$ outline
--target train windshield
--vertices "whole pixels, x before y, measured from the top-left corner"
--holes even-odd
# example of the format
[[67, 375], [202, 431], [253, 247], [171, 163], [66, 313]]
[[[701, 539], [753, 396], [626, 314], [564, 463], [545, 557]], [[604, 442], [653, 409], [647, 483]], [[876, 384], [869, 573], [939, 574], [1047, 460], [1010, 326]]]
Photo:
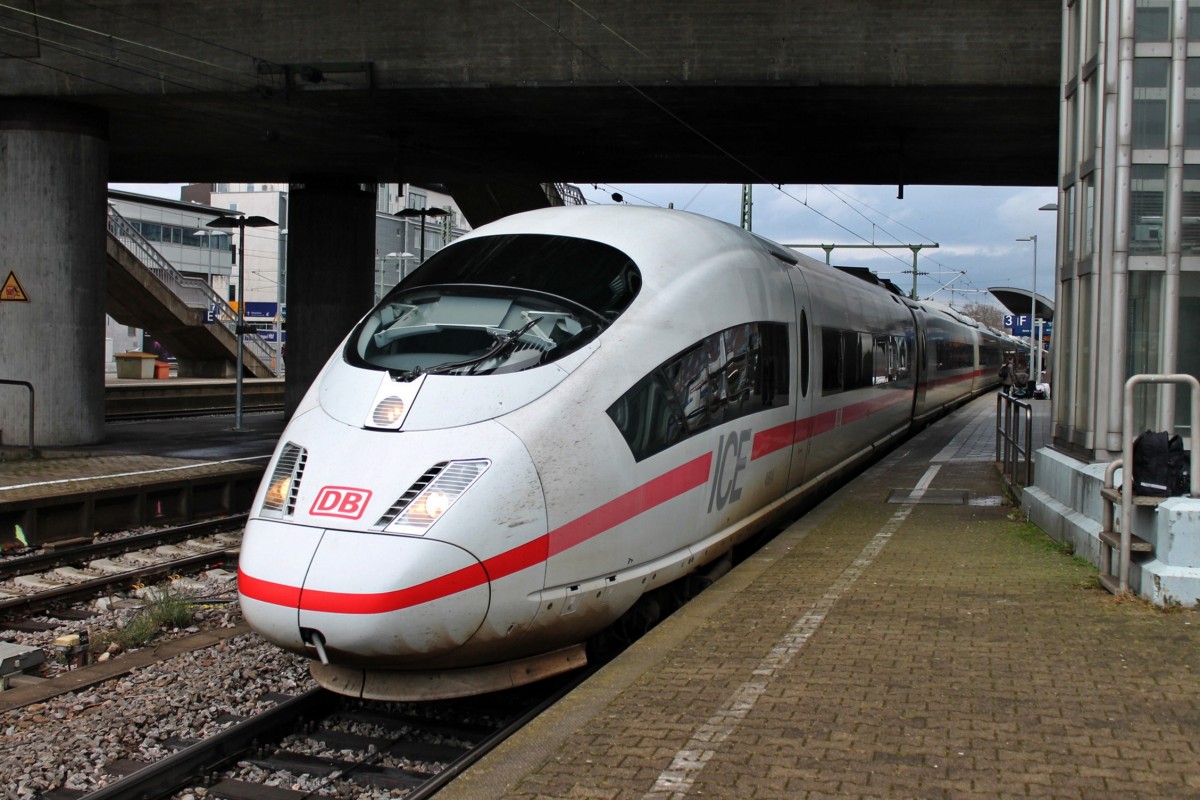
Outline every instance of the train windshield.
[[480, 375], [516, 372], [555, 361], [589, 343], [628, 306], [640, 287], [640, 273], [629, 258], [612, 247], [596, 242], [557, 236], [519, 235], [486, 237], [465, 241], [441, 251], [390, 292], [352, 334], [344, 356], [356, 366], [387, 370], [397, 377], [414, 377], [421, 374]]

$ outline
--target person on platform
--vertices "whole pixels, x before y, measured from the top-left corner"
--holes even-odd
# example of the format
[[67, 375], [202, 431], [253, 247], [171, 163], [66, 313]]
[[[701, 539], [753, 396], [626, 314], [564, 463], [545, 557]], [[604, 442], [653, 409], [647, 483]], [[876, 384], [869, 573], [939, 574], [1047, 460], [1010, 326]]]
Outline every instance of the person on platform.
[[1006, 395], [1011, 395], [1015, 376], [1015, 370], [1012, 359], [1008, 359], [1000, 368], [999, 376], [1001, 381], [1001, 392]]

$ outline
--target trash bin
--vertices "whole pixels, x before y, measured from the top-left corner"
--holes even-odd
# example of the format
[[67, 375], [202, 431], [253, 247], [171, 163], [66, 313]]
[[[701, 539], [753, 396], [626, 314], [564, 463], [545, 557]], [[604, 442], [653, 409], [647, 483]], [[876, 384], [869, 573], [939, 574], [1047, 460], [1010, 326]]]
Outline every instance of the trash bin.
[[169, 362], [163, 361], [156, 361], [154, 375], [155, 379], [168, 379], [170, 376], [170, 366]]

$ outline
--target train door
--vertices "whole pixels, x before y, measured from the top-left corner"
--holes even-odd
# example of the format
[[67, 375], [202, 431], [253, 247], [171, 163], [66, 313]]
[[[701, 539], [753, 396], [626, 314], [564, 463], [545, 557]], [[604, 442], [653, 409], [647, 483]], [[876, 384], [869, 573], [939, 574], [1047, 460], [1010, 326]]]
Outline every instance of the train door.
[[814, 356], [815, 333], [810, 292], [802, 270], [797, 267], [788, 270], [791, 281], [795, 305], [796, 333], [795, 340], [795, 386], [794, 399], [795, 419], [792, 434], [792, 454], [787, 489], [791, 490], [804, 482], [811, 438], [810, 431], [816, 392], [815, 381], [816, 366]]

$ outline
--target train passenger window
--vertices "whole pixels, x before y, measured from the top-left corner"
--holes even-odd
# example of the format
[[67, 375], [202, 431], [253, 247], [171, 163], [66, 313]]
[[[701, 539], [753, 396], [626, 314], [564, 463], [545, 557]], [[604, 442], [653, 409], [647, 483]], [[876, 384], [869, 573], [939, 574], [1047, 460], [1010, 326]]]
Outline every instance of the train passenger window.
[[893, 334], [872, 334], [825, 327], [821, 329], [822, 345], [822, 376], [821, 393], [825, 395], [866, 387], [904, 382], [909, 380], [908, 341], [904, 336]]
[[636, 384], [607, 410], [637, 460], [642, 460], [686, 437], [763, 409], [788, 404], [789, 362], [786, 324], [758, 322], [740, 325], [712, 334], [666, 362]]
[[844, 360], [841, 331], [833, 328], [822, 328], [821, 334], [822, 344], [822, 394], [828, 394], [843, 390]]
[[636, 460], [641, 460], [665, 449], [683, 438], [685, 430], [685, 424], [673, 391], [658, 370], [645, 377], [613, 404], [607, 411], [633, 453]]

